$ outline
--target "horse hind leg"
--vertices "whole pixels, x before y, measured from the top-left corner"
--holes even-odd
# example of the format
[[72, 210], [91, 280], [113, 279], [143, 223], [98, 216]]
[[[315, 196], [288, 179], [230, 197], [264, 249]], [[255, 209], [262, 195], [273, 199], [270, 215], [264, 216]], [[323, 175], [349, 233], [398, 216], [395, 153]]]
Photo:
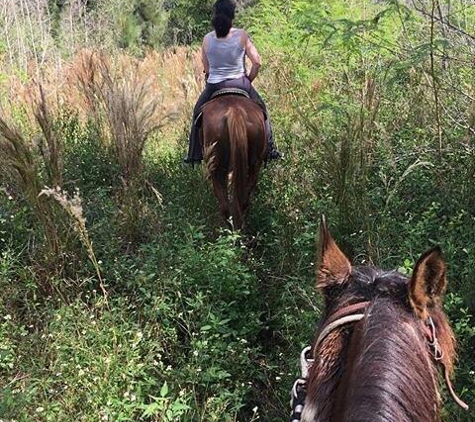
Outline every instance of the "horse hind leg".
[[246, 198], [243, 209], [245, 212], [248, 208], [250, 203], [250, 198], [257, 184], [261, 165], [263, 163], [259, 162], [251, 166], [249, 171]]
[[226, 223], [229, 219], [231, 214], [230, 211], [230, 205], [228, 196], [227, 185], [227, 173], [219, 169], [216, 169], [210, 176], [212, 183], [214, 192], [218, 202], [220, 210], [221, 215]]

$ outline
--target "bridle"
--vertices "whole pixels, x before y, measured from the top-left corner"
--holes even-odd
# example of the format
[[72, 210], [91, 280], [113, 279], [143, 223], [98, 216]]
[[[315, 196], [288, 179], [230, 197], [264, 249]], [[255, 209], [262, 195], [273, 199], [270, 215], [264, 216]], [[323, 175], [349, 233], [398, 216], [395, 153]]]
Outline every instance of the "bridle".
[[442, 350], [438, 341], [436, 329], [433, 319], [429, 316], [425, 322], [424, 327], [424, 333], [428, 343], [433, 358], [436, 363], [440, 365], [444, 374], [444, 379], [447, 387], [452, 398], [456, 404], [465, 410], [468, 410], [469, 406], [463, 401], [459, 398], [455, 391], [452, 383], [450, 379], [448, 369], [443, 360], [444, 355]]
[[315, 351], [316, 351], [325, 338], [335, 329], [353, 322], [357, 322], [363, 319], [370, 302], [366, 301], [350, 305], [348, 305], [330, 315], [330, 317], [326, 320], [321, 328], [313, 349]]
[[[360, 321], [365, 317], [367, 309], [370, 304], [369, 300], [346, 306], [336, 311], [328, 317], [319, 330], [319, 334], [313, 347], [309, 346], [303, 349], [300, 356], [301, 368], [301, 375], [294, 383], [291, 394], [292, 394], [291, 405], [292, 410], [290, 422], [299, 422], [305, 403], [307, 378], [309, 370], [313, 364], [315, 359], [315, 354], [326, 337], [336, 329], [346, 325]], [[451, 382], [448, 369], [443, 360], [443, 353], [438, 340], [436, 327], [430, 315], [424, 323], [424, 335], [427, 341], [433, 360], [442, 367], [445, 382], [452, 398], [456, 404], [465, 410], [468, 410], [468, 405], [459, 398], [456, 393]]]

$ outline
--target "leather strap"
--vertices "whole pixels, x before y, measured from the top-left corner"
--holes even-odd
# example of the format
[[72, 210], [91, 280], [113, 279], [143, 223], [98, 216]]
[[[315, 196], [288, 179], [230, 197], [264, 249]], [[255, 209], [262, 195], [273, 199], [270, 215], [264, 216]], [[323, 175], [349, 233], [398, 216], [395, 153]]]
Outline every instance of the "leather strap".
[[357, 313], [365, 313], [366, 309], [370, 303], [370, 301], [363, 301], [365, 302], [354, 303], [356, 304], [349, 305], [337, 311], [330, 315], [330, 316], [325, 322], [322, 328], [322, 330], [328, 325], [329, 325], [340, 318]]
[[320, 330], [313, 348], [313, 355], [317, 352], [318, 348], [323, 341], [334, 329], [352, 322], [357, 322], [364, 318], [366, 309], [370, 302], [368, 301], [367, 301], [349, 305], [333, 313], [324, 323]]
[[443, 361], [443, 353], [440, 348], [436, 333], [436, 329], [433, 321], [430, 316], [425, 323], [424, 328], [424, 332], [433, 355], [433, 359], [441, 366], [444, 374], [444, 379], [450, 394], [455, 403], [463, 409], [468, 411], [469, 406], [463, 401], [459, 398], [454, 389], [451, 381], [449, 375], [448, 369]]

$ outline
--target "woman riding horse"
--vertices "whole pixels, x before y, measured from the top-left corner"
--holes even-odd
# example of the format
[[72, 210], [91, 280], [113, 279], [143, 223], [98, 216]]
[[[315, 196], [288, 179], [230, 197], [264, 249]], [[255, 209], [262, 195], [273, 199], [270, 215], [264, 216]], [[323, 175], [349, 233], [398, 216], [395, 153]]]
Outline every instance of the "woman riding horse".
[[[189, 138], [189, 146], [188, 155], [184, 162], [193, 164], [201, 162], [203, 155], [197, 122], [202, 106], [210, 99], [213, 93], [223, 88], [236, 88], [246, 91], [252, 99], [258, 102], [266, 116], [265, 124], [267, 144], [267, 160], [277, 159], [281, 158], [281, 153], [276, 149], [267, 109], [262, 99], [251, 83], [257, 77], [261, 64], [260, 56], [245, 30], [232, 27], [236, 6], [233, 0], [218, 0], [214, 6], [214, 16], [212, 20], [214, 31], [208, 33], [204, 38], [202, 46], [202, 60], [206, 77], [206, 87], [200, 96], [194, 109], [192, 126]], [[246, 55], [250, 60], [252, 64], [249, 74], [246, 73], [245, 60]]]

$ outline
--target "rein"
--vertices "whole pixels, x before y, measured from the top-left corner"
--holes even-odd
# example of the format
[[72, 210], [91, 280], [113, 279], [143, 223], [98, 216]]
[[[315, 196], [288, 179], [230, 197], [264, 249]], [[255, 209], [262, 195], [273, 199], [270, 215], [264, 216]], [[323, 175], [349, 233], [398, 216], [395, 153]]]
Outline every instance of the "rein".
[[320, 333], [314, 346], [314, 351], [316, 351], [325, 338], [335, 329], [339, 327], [347, 324], [351, 322], [355, 322], [359, 321], [364, 318], [365, 314], [367, 308], [370, 303], [369, 301], [365, 301], [351, 305], [349, 305], [337, 311], [328, 318], [323, 325], [320, 331]]
[[[319, 334], [313, 348], [313, 353], [311, 353], [312, 347], [308, 346], [303, 349], [300, 356], [301, 370], [301, 375], [294, 383], [291, 393], [292, 397], [290, 402], [292, 411], [290, 421], [297, 422], [301, 421], [301, 415], [304, 408], [306, 395], [307, 394], [306, 387], [308, 373], [315, 360], [315, 354], [321, 344], [330, 333], [339, 327], [362, 320], [365, 316], [369, 301], [362, 302], [347, 306], [333, 313], [324, 323], [319, 331]], [[444, 373], [444, 379], [450, 394], [455, 403], [466, 411], [470, 407], [458, 397], [454, 389], [450, 379], [448, 370], [443, 361], [443, 353], [441, 349], [437, 337], [435, 324], [430, 316], [425, 322], [424, 327], [424, 333], [435, 362], [441, 365]]]
[[425, 335], [428, 341], [428, 344], [432, 352], [434, 360], [439, 363], [442, 368], [444, 375], [444, 379], [450, 394], [455, 403], [466, 411], [470, 407], [463, 401], [459, 398], [454, 389], [451, 381], [449, 375], [448, 369], [443, 361], [444, 356], [439, 344], [436, 334], [436, 328], [434, 323], [430, 315], [426, 321], [425, 320], [424, 331]]

